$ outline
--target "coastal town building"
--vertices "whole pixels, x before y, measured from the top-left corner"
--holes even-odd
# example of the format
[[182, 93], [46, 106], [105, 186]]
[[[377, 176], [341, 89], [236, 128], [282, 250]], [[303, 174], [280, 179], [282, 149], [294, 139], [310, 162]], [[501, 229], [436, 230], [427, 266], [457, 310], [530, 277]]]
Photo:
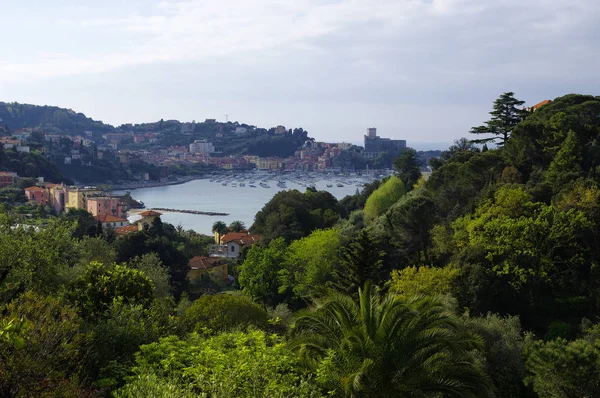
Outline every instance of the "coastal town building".
[[195, 140], [194, 143], [190, 144], [189, 147], [189, 152], [193, 154], [209, 154], [215, 152], [215, 148], [213, 144], [204, 140]]
[[34, 202], [38, 205], [46, 206], [48, 203], [48, 194], [46, 188], [36, 186], [32, 186], [24, 189], [25, 195], [29, 201]]
[[115, 229], [126, 226], [129, 224], [127, 219], [107, 214], [96, 216], [94, 218], [101, 223], [103, 230], [111, 229]]
[[229, 232], [222, 236], [219, 236], [217, 241], [217, 235], [215, 235], [215, 244], [209, 246], [209, 252], [211, 257], [215, 257], [238, 258], [240, 251], [244, 246], [251, 245], [263, 239], [261, 236], [256, 234], [250, 234], [246, 231], [243, 232]]
[[87, 209], [87, 199], [90, 197], [101, 195], [103, 192], [95, 187], [86, 187], [82, 188], [76, 187], [69, 187], [67, 191], [66, 201], [65, 206], [66, 208], [83, 209]]
[[367, 133], [364, 137], [364, 149], [363, 156], [367, 159], [371, 159], [376, 157], [380, 154], [385, 152], [394, 153], [402, 152], [406, 147], [406, 140], [393, 140], [389, 138], [384, 138], [377, 136], [376, 128], [368, 128]]
[[115, 196], [94, 196], [92, 197], [87, 197], [86, 210], [95, 216], [109, 215], [119, 217], [126, 217], [129, 208], [126, 204], [122, 202], [120, 198]]
[[140, 212], [141, 219], [137, 221], [138, 229], [139, 230], [141, 231], [148, 228], [153, 224], [156, 219], [160, 219], [160, 217], [162, 213], [152, 210], [148, 210], [141, 213]]
[[0, 188], [3, 188], [15, 184], [17, 176], [17, 174], [12, 172], [0, 172]]
[[226, 259], [219, 257], [196, 256], [189, 261], [187, 277], [191, 284], [193, 284], [207, 280], [211, 280], [218, 283], [219, 282], [228, 281], [228, 263]]

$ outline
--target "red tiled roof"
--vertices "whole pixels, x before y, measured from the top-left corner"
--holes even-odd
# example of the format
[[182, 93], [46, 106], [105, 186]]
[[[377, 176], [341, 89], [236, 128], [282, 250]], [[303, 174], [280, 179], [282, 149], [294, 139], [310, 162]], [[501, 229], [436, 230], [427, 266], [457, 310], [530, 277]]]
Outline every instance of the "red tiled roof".
[[227, 232], [221, 239], [222, 243], [226, 243], [248, 236], [248, 234], [244, 232]]
[[143, 217], [157, 217], [162, 215], [163, 214], [153, 210], [148, 210], [141, 213], [139, 214]]
[[129, 225], [131, 226], [126, 226], [117, 228], [115, 229], [115, 233], [118, 235], [125, 235], [129, 233], [138, 231], [138, 226], [136, 225]]
[[26, 188], [23, 190], [28, 191], [45, 191], [45, 189], [41, 187], [33, 186], [31, 187]]
[[191, 269], [201, 269], [208, 270], [227, 263], [223, 258], [217, 257], [196, 256], [189, 261], [188, 266]]
[[101, 223], [110, 222], [127, 222], [127, 220], [126, 219], [107, 214], [105, 215], [95, 216], [94, 218], [98, 221], [103, 222]]
[[532, 109], [537, 109], [552, 102], [551, 100], [545, 100], [541, 102], [532, 106]]
[[225, 244], [231, 242], [235, 242], [243, 246], [244, 245], [256, 243], [262, 239], [261, 235], [253, 234], [248, 234], [244, 232], [229, 232], [223, 236], [222, 241]]

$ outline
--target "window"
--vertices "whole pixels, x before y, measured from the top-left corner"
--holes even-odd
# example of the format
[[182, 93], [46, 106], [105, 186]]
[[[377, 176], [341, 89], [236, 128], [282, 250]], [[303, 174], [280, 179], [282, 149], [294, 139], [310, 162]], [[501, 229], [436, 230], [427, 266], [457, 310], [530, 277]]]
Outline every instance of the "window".
[[235, 246], [231, 246], [231, 251], [232, 253], [235, 252]]

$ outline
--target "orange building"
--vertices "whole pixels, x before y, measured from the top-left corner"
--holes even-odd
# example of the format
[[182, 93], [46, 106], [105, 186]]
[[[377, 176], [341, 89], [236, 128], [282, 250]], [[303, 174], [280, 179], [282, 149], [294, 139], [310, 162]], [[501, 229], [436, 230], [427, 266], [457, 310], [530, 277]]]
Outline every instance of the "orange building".
[[106, 196], [94, 196], [92, 197], [88, 197], [86, 203], [86, 210], [95, 216], [111, 215], [118, 217], [125, 218], [127, 214], [128, 206], [124, 203], [118, 197]]

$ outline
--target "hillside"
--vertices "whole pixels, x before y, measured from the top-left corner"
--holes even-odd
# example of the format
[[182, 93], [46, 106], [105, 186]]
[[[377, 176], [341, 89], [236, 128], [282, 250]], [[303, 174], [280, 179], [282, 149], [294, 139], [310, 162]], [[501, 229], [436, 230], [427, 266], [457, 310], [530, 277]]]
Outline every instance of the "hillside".
[[76, 135], [83, 134], [84, 131], [90, 131], [94, 133], [104, 133], [113, 131], [114, 127], [89, 118], [82, 113], [78, 113], [68, 109], [61, 108], [54, 106], [41, 106], [26, 104], [22, 104], [14, 102], [10, 103], [0, 102], [0, 118], [12, 131], [23, 128], [37, 128], [42, 130], [48, 134], [57, 134]]

